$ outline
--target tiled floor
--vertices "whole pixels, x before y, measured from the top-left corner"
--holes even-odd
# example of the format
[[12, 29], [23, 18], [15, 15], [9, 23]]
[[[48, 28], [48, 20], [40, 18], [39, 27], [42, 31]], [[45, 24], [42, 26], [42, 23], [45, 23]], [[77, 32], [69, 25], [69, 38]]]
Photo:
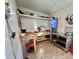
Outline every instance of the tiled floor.
[[67, 53], [59, 48], [55, 46], [48, 41], [42, 41], [44, 42], [39, 42], [41, 43], [37, 44], [37, 51], [33, 53], [29, 53], [28, 55], [29, 59], [73, 59], [73, 57], [69, 52]]

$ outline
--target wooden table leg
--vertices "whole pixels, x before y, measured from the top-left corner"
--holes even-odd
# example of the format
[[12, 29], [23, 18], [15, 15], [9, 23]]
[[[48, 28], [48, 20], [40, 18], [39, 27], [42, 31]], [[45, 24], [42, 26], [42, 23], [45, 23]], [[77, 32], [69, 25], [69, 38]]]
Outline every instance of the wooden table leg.
[[26, 51], [25, 44], [22, 42], [21, 42], [23, 54], [24, 59], [28, 59]]
[[34, 47], [34, 53], [36, 50], [36, 38], [35, 36], [33, 41]]

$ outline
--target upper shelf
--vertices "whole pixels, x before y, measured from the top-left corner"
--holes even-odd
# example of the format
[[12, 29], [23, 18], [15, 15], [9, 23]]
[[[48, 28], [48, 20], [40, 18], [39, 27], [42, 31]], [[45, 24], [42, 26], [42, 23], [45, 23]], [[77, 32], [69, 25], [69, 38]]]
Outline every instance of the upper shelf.
[[68, 27], [71, 28], [69, 27], [73, 28], [73, 25], [66, 25], [66, 27]]
[[35, 16], [28, 15], [22, 14], [18, 14], [19, 16], [26, 17], [32, 18], [41, 19], [45, 19], [49, 20], [51, 18], [46, 18]]

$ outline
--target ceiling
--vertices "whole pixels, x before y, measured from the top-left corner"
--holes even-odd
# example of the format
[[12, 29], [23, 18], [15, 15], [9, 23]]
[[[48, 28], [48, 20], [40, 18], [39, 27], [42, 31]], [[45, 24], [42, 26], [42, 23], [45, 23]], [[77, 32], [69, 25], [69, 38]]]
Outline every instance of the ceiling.
[[16, 0], [17, 2], [18, 7], [19, 6], [23, 6], [27, 8], [41, 12], [49, 15], [59, 10], [71, 5], [73, 6], [73, 0]]

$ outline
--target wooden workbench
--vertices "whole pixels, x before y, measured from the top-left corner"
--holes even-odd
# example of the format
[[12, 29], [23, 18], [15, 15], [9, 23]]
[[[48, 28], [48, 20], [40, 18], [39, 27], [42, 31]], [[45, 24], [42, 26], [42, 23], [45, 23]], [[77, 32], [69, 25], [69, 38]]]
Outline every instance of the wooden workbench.
[[37, 37], [34, 35], [27, 35], [20, 38], [20, 39], [22, 46], [24, 57], [27, 57], [27, 55], [25, 46], [24, 41], [27, 40], [33, 40], [34, 48], [34, 53], [36, 50], [36, 41]]
[[33, 33], [29, 32], [31, 33], [26, 33], [26, 35], [20, 38], [20, 39], [22, 46], [24, 57], [28, 57], [27, 56], [25, 45], [23, 42], [26, 40], [30, 40], [28, 39], [33, 40], [34, 48], [34, 53], [36, 50], [36, 42], [38, 39], [38, 38], [46, 35], [50, 35], [50, 32], [43, 32]]
[[[37, 41], [41, 41], [45, 40], [50, 39], [50, 32], [38, 32], [37, 34], [36, 32], [37, 40]], [[45, 37], [48, 36], [47, 38]]]

